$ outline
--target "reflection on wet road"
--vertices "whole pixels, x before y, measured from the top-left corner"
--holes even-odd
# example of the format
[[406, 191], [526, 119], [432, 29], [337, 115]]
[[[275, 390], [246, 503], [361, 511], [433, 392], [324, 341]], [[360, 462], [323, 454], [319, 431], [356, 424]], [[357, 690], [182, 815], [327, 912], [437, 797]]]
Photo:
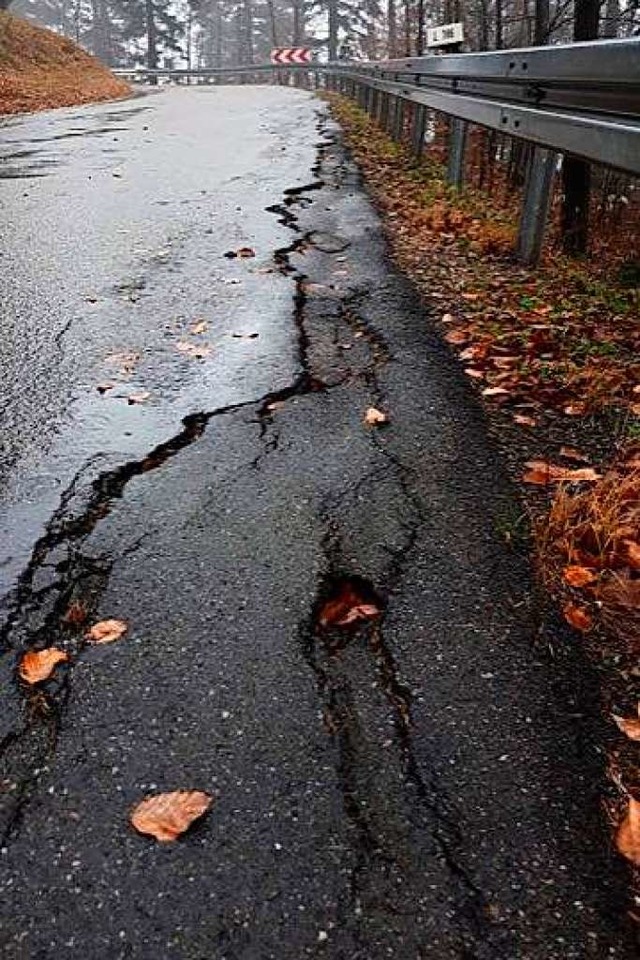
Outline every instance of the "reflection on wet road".
[[[0, 452], [0, 596], [11, 586], [40, 530], [70, 482], [89, 483], [97, 470], [140, 454], [173, 433], [185, 415], [256, 397], [290, 379], [294, 359], [290, 280], [273, 270], [272, 253], [288, 239], [287, 231], [267, 208], [277, 205], [286, 189], [310, 179], [317, 139], [316, 108], [306, 94], [292, 90], [238, 87], [190, 90], [175, 88], [125, 103], [55, 111], [31, 117], [11, 118], [0, 125], [0, 201], [4, 215], [0, 251], [0, 294], [3, 306], [3, 337], [0, 358], [2, 445]], [[256, 251], [252, 259], [228, 260], [223, 254], [245, 246]], [[131, 395], [149, 394], [142, 403], [128, 402]], [[197, 355], [180, 344], [193, 341]], [[190, 333], [200, 322], [203, 333]]]

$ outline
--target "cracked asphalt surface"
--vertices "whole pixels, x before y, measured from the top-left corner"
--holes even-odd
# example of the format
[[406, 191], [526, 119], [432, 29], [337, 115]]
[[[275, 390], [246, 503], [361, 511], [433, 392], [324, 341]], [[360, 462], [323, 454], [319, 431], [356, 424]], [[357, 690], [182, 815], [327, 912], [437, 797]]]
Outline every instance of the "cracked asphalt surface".
[[[174, 89], [132, 103], [13, 121], [2, 132], [18, 141], [116, 119], [123, 141], [117, 178], [105, 168], [102, 189], [121, 197], [104, 201], [92, 240], [63, 211], [70, 191], [87, 215], [96, 191], [84, 177], [100, 150], [101, 138], [69, 138], [50, 173], [27, 191], [15, 175], [7, 182], [16, 230], [27, 206], [48, 191], [48, 271], [65, 279], [55, 301], [46, 270], [25, 313], [36, 266], [28, 267], [25, 229], [22, 268], [4, 277], [18, 355], [7, 356], [5, 530], [22, 530], [6, 547], [2, 674], [1, 941], [6, 958], [284, 958], [478, 960], [562, 960], [635, 955], [624, 920], [624, 873], [610, 849], [598, 806], [604, 777], [593, 743], [596, 690], [570, 641], [542, 623], [526, 559], [505, 544], [503, 531], [520, 513], [476, 401], [409, 284], [389, 263], [377, 218], [321, 104], [299, 90], [240, 88]], [[128, 827], [129, 809], [148, 792], [199, 788], [217, 796], [211, 813], [173, 846], [159, 845]], [[319, 627], [318, 607], [344, 579], [360, 583], [383, 607], [382, 619], [343, 632]], [[128, 385], [151, 390], [152, 400], [139, 406], [91, 395], [107, 354], [116, 350], [141, 353]], [[54, 644], [71, 652], [71, 662], [34, 693], [15, 681], [20, 652]], [[77, 601], [93, 619], [124, 617], [131, 632], [115, 645], [88, 648], [63, 615]], [[153, 226], [153, 245], [179, 236], [169, 254], [140, 270], [134, 240], [148, 229], [140, 214], [167, 190], [174, 199]], [[186, 362], [171, 349], [199, 317], [208, 319], [212, 355]], [[367, 429], [362, 416], [372, 404], [390, 413], [390, 426]], [[28, 371], [23, 338], [29, 329], [43, 354]], [[256, 249], [256, 258], [227, 260], [223, 254], [246, 244]], [[129, 239], [109, 244], [115, 216]], [[27, 375], [36, 396], [22, 396], [16, 380]], [[42, 323], [47, 302], [57, 323]], [[260, 333], [250, 341], [229, 332]]]

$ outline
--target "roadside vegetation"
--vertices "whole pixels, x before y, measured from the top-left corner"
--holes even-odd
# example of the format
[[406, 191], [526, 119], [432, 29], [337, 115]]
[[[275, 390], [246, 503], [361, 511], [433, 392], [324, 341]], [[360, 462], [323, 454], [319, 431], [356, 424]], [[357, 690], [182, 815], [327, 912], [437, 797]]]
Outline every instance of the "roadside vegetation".
[[531, 545], [540, 580], [601, 676], [604, 712], [610, 722], [610, 772], [617, 789], [609, 807], [619, 850], [633, 862], [640, 864], [640, 787], [637, 742], [640, 738], [638, 690], [640, 643], [640, 275], [627, 257], [634, 252], [622, 243], [622, 256], [577, 260], [568, 258], [550, 241], [537, 268], [524, 268], [513, 257], [518, 203], [497, 203], [494, 195], [470, 187], [458, 193], [446, 184], [444, 166], [436, 148], [417, 161], [409, 147], [394, 141], [350, 100], [329, 94], [330, 105], [381, 214], [395, 258], [434, 308], [443, 337], [456, 353], [467, 377], [481, 396], [525, 505], [525, 515], [507, 524], [501, 532], [513, 544], [524, 539]]
[[70, 40], [27, 22], [5, 11], [0, 11], [0, 114], [14, 114], [85, 103], [116, 99], [130, 95], [130, 87], [117, 78], [95, 58], [86, 53]]

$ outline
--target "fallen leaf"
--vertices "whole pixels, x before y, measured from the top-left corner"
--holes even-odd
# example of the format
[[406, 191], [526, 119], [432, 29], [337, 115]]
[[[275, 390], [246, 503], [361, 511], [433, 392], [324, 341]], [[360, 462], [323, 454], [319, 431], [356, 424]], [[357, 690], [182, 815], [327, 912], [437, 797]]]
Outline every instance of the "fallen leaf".
[[575, 448], [566, 446], [562, 446], [560, 450], [560, 456], [569, 459], [580, 462], [588, 462], [590, 458]]
[[484, 375], [482, 371], [472, 368], [465, 368], [464, 370], [465, 374], [471, 378], [476, 379], [483, 379]]
[[133, 352], [122, 352], [124, 353], [114, 354], [106, 357], [105, 362], [110, 365], [119, 367], [119, 372], [124, 375], [130, 374], [134, 369], [140, 358], [140, 354]]
[[373, 407], [369, 407], [364, 416], [364, 421], [367, 425], [374, 426], [381, 425], [389, 423], [389, 416], [385, 413]]
[[98, 384], [96, 388], [100, 394], [104, 394], [110, 390], [114, 388], [114, 384], [110, 382], [103, 382], [105, 383]]
[[138, 832], [152, 836], [160, 842], [173, 842], [190, 827], [192, 823], [205, 814], [210, 808], [214, 799], [206, 793], [199, 791], [175, 791], [149, 797], [140, 802], [133, 810], [129, 821]]
[[513, 417], [514, 422], [518, 424], [524, 426], [535, 427], [538, 425], [538, 421], [532, 417], [519, 414], [515, 414]]
[[379, 609], [373, 604], [358, 604], [350, 609], [341, 620], [337, 621], [337, 625], [343, 626], [361, 620], [373, 619], [380, 613]]
[[574, 628], [582, 632], [586, 632], [590, 630], [592, 626], [592, 618], [585, 609], [572, 603], [567, 603], [563, 608], [563, 613], [566, 621]]
[[446, 323], [446, 324], [454, 322], [456, 318], [450, 313], [447, 313], [442, 316], [441, 321], [442, 323]]
[[571, 416], [581, 416], [585, 414], [586, 410], [586, 404], [582, 402], [577, 402], [565, 406], [563, 411], [566, 415]]
[[91, 643], [100, 644], [111, 643], [121, 638], [128, 631], [128, 624], [124, 621], [116, 619], [107, 619], [94, 624], [85, 635], [85, 639]]
[[198, 345], [185, 341], [179, 341], [176, 344], [176, 349], [187, 356], [197, 359], [201, 359], [207, 356], [211, 353], [211, 347], [204, 345]]
[[591, 468], [568, 469], [545, 461], [532, 460], [525, 463], [528, 470], [523, 476], [523, 481], [531, 484], [544, 485], [563, 482], [594, 482], [601, 479], [601, 475]]
[[444, 339], [449, 343], [455, 345], [460, 345], [467, 342], [469, 338], [468, 332], [461, 330], [453, 330], [445, 335]]
[[209, 325], [206, 320], [200, 320], [193, 325], [190, 329], [190, 333], [193, 335], [199, 335], [207, 332]]
[[246, 259], [255, 257], [255, 252], [252, 248], [248, 247], [242, 247], [235, 251], [229, 251], [224, 254], [225, 258], [230, 259], [238, 258], [242, 259]]
[[373, 619], [380, 615], [381, 611], [375, 603], [371, 602], [371, 598], [363, 596], [356, 586], [347, 581], [341, 585], [337, 593], [323, 604], [318, 619], [320, 626], [325, 627], [346, 626], [358, 621]]
[[40, 651], [25, 653], [20, 661], [19, 674], [24, 681], [31, 685], [44, 681], [50, 677], [58, 663], [69, 660], [68, 654], [56, 648], [48, 648]]
[[127, 401], [130, 405], [139, 404], [143, 403], [151, 397], [151, 393], [148, 391], [140, 391], [140, 392], [129, 394], [127, 397]]
[[572, 565], [566, 567], [563, 572], [563, 578], [568, 584], [574, 587], [582, 587], [592, 583], [597, 579], [597, 575], [591, 570], [583, 566]]
[[623, 543], [626, 555], [626, 560], [633, 569], [640, 570], [640, 544], [632, 540], [624, 539]]
[[630, 795], [627, 813], [619, 826], [616, 835], [616, 846], [619, 852], [636, 866], [640, 865], [640, 802]]
[[74, 601], [69, 606], [66, 612], [62, 618], [62, 622], [69, 625], [76, 625], [83, 624], [86, 620], [87, 616], [87, 612], [84, 606], [79, 601]]
[[634, 741], [640, 741], [640, 702], [638, 705], [638, 716], [634, 718], [625, 718], [613, 714], [613, 718], [620, 730], [630, 739]]
[[510, 391], [503, 387], [497, 386], [495, 387], [488, 387], [481, 391], [481, 395], [485, 397], [504, 396], [509, 395]]

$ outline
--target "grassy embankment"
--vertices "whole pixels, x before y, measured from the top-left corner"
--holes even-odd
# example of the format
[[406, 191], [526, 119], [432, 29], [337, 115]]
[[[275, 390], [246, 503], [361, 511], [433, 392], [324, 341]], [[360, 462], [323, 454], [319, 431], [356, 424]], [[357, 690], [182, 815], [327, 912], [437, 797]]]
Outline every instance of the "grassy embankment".
[[7, 12], [0, 12], [0, 114], [13, 114], [120, 98], [128, 95], [131, 91], [127, 84], [113, 76], [107, 68], [72, 42]]

